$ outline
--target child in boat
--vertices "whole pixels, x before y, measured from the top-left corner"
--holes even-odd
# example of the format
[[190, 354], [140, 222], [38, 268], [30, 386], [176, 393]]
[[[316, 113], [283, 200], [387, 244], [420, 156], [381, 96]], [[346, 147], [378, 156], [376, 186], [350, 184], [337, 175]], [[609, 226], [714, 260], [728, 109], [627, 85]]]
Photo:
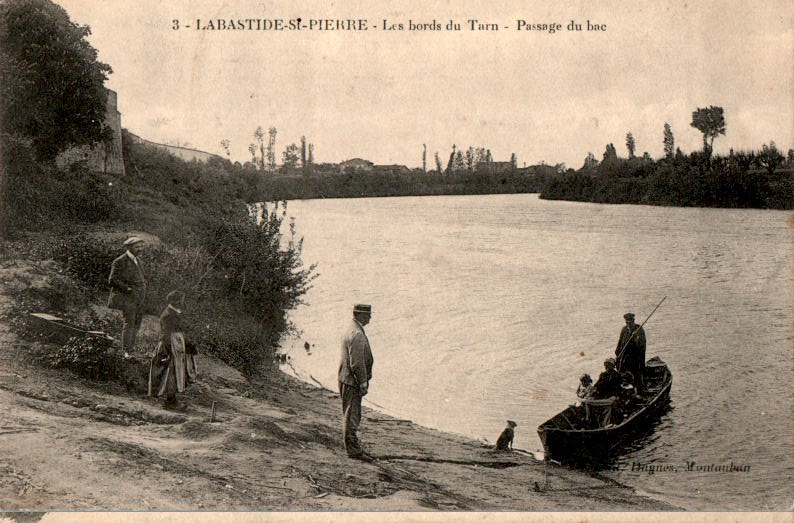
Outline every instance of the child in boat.
[[577, 397], [580, 401], [589, 397], [592, 391], [593, 385], [593, 380], [589, 374], [583, 374], [580, 378], [580, 382], [577, 391]]

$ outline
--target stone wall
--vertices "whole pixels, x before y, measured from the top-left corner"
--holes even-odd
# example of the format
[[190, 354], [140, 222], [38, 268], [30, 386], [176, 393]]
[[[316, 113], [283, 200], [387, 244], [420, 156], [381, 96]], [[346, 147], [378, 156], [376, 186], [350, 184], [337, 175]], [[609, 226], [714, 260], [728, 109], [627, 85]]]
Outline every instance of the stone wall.
[[201, 162], [206, 162], [212, 157], [222, 159], [222, 157], [218, 155], [195, 149], [170, 145], [163, 144], [147, 140], [128, 131], [128, 134], [133, 142], [152, 146], [165, 151], [185, 161], [195, 160]]
[[91, 171], [124, 175], [125, 170], [122, 149], [121, 115], [117, 107], [117, 92], [107, 89], [108, 94], [105, 119], [103, 126], [113, 129], [113, 143], [106, 149], [104, 144], [100, 143], [90, 146], [85, 146], [72, 148], [60, 154], [56, 160], [59, 167], [64, 168], [78, 161], [85, 161]]

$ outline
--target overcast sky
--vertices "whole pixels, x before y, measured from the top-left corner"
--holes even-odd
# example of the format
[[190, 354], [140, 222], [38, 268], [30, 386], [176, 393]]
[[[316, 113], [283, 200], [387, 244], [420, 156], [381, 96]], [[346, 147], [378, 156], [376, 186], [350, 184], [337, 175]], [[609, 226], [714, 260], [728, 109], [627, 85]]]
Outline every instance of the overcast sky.
[[[678, 145], [686, 152], [702, 147], [702, 135], [689, 125], [693, 109], [713, 105], [724, 107], [728, 134], [715, 140], [715, 150], [757, 148], [773, 139], [783, 151], [794, 145], [794, 0], [696, 2], [692, 0], [661, 1], [651, 8], [638, 1], [568, 1], [414, 2], [339, 2], [91, 0], [56, 0], [76, 23], [92, 27], [91, 43], [114, 71], [106, 85], [117, 91], [123, 126], [149, 140], [186, 143], [208, 152], [221, 153], [220, 139], [231, 140], [232, 159], [246, 161], [256, 126], [278, 128], [278, 161], [285, 146], [304, 135], [315, 144], [316, 162], [336, 162], [358, 156], [376, 162], [421, 166], [422, 144], [427, 143], [429, 167], [437, 150], [445, 163], [452, 145], [489, 147], [497, 161], [516, 153], [520, 164], [563, 162], [578, 169], [589, 150], [600, 159], [606, 144], [613, 141], [620, 155], [626, 157], [625, 132], [633, 132], [638, 152], [661, 157], [663, 123], [670, 122]], [[361, 33], [326, 32], [196, 31], [196, 21], [220, 18], [363, 18], [380, 28]], [[460, 32], [386, 32], [381, 22], [433, 21], [445, 24], [452, 18], [465, 25]], [[563, 23], [563, 32], [516, 31], [517, 20]], [[564, 29], [572, 19], [585, 26], [587, 19], [607, 26], [606, 33], [569, 32]], [[498, 32], [473, 32], [465, 29], [467, 18], [498, 23]], [[192, 28], [172, 29], [173, 18]]]

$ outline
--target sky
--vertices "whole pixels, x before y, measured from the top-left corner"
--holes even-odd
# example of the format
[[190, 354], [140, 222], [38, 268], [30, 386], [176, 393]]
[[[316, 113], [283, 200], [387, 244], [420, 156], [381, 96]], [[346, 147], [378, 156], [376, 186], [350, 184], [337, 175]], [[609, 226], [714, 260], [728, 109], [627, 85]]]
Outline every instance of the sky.
[[[702, 147], [702, 134], [688, 124], [696, 107], [723, 106], [728, 132], [714, 141], [715, 152], [757, 148], [773, 140], [783, 152], [794, 145], [794, 0], [772, 0], [757, 6], [745, 1], [661, 0], [650, 6], [634, 1], [448, 1], [426, 2], [320, 1], [94, 0], [56, 0], [76, 23], [91, 27], [90, 42], [114, 71], [106, 85], [117, 92], [123, 127], [149, 140], [181, 144], [221, 154], [220, 140], [230, 140], [232, 160], [250, 160], [248, 149], [257, 126], [278, 128], [277, 154], [304, 135], [314, 146], [316, 162], [337, 162], [358, 156], [380, 164], [421, 166], [423, 145], [427, 144], [429, 169], [437, 150], [445, 164], [452, 145], [489, 147], [495, 160], [507, 160], [515, 152], [519, 165], [545, 162], [579, 168], [589, 151], [600, 159], [607, 143], [614, 143], [620, 156], [627, 156], [626, 132], [634, 134], [638, 153], [661, 157], [664, 122], [670, 123], [678, 146], [687, 153]], [[368, 20], [367, 32], [196, 30], [197, 20], [299, 18], [303, 20], [349, 18]], [[463, 26], [460, 31], [409, 31], [407, 22], [438, 22], [444, 27], [451, 19]], [[516, 30], [519, 19], [531, 24], [561, 23], [560, 32]], [[470, 31], [466, 22], [469, 18], [498, 25], [499, 31]], [[404, 24], [404, 31], [384, 31], [383, 21]], [[587, 31], [587, 21], [607, 26], [605, 31]], [[582, 26], [582, 31], [566, 31], [571, 20]]]

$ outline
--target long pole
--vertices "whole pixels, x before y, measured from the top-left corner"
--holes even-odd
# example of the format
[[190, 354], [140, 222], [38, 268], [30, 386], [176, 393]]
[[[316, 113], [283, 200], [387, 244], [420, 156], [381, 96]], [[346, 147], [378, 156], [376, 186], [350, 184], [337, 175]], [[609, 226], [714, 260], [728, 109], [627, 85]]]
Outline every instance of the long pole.
[[666, 298], [665, 295], [660, 302], [656, 306], [646, 319], [640, 326], [640, 328], [634, 330], [624, 344], [620, 349], [618, 353], [618, 359], [622, 355], [624, 351], [636, 333], [640, 331], [640, 330], [647, 322], [659, 307]]

